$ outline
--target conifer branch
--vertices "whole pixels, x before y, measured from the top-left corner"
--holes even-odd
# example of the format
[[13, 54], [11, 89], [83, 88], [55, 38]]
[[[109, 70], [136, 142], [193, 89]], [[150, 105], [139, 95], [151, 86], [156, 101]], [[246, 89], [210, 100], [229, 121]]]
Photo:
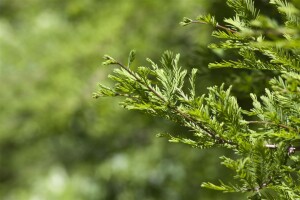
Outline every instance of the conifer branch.
[[[186, 120], [192, 122], [192, 123], [197, 125], [200, 129], [204, 130], [207, 134], [219, 144], [225, 144], [232, 145], [237, 147], [239, 145], [238, 144], [232, 141], [226, 140], [216, 135], [216, 133], [211, 130], [210, 130], [204, 126], [205, 125], [200, 124], [191, 117], [188, 115], [184, 113], [177, 108], [170, 105], [168, 101], [164, 99], [161, 95], [157, 93], [153, 87], [149, 85], [146, 81], [144, 81], [129, 69], [130, 68], [121, 63], [117, 61], [113, 62], [115, 63], [111, 63], [117, 65], [128, 72], [131, 76], [133, 76], [137, 82], [144, 86], [150, 91], [164, 103], [168, 105], [168, 107], [172, 109], [180, 116]], [[194, 130], [197, 131], [199, 130]]]

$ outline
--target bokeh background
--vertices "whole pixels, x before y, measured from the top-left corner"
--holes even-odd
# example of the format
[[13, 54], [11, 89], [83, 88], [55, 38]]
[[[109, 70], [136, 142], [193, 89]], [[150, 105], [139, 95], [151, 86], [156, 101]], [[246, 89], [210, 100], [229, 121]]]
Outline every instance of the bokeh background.
[[223, 149], [205, 150], [194, 149], [180, 144], [170, 144], [165, 138], [156, 138], [155, 133], [166, 132], [186, 135], [186, 130], [162, 119], [149, 117], [138, 112], [124, 110], [118, 106], [118, 99], [92, 99], [92, 93], [97, 90], [97, 83], [112, 84], [106, 77], [113, 69], [101, 65], [103, 55], [108, 54], [122, 61], [126, 61], [128, 53], [133, 48], [137, 50], [137, 65], [147, 65], [146, 56], [157, 62], [164, 50], [171, 50], [182, 55], [181, 65], [188, 67], [195, 67], [199, 69], [198, 83], [199, 94], [204, 93], [207, 86], [228, 81], [238, 86], [235, 92], [241, 103], [247, 107], [251, 106], [247, 95], [249, 91], [260, 92], [260, 87], [253, 87], [252, 83], [258, 80], [263, 85], [267, 80], [261, 72], [238, 71], [234, 73], [230, 70], [207, 70], [207, 64], [212, 61], [233, 55], [219, 51], [213, 51], [206, 48], [207, 44], [214, 40], [210, 35], [212, 29], [206, 25], [186, 27], [179, 26], [180, 20], [185, 16], [193, 18], [199, 14], [212, 13], [220, 20], [233, 14], [223, 0], [171, 0], [167, 1], [155, 0], [27, 0], [0, 0], [0, 199], [9, 200], [130, 200], [160, 200], [207, 199], [241, 199], [241, 196], [221, 193], [200, 188], [200, 184], [205, 180], [217, 183], [219, 179], [230, 180], [232, 173], [219, 164], [219, 156], [230, 153]]

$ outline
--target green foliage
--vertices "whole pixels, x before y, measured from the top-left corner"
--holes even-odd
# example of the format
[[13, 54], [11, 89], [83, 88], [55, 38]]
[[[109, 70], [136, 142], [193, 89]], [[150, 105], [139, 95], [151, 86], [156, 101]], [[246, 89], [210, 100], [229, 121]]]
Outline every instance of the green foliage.
[[208, 188], [225, 192], [233, 192], [246, 193], [250, 199], [300, 199], [299, 178], [299, 151], [300, 95], [299, 36], [298, 17], [299, 10], [290, 3], [283, 1], [271, 1], [270, 5], [275, 5], [282, 16], [284, 23], [278, 22], [270, 16], [260, 15], [252, 0], [243, 0], [235, 1], [227, 0], [228, 5], [235, 11], [236, 16], [224, 20], [227, 26], [220, 25], [211, 15], [201, 16], [195, 20], [184, 18], [182, 25], [187, 25], [196, 23], [212, 25], [216, 29], [212, 35], [222, 40], [218, 43], [210, 45], [210, 48], [227, 50], [231, 50], [239, 55], [239, 59], [210, 63], [210, 67], [225, 67], [261, 70], [274, 70], [281, 74], [270, 81], [270, 88], [265, 88], [265, 94], [259, 98], [254, 94], [250, 94], [253, 101], [253, 109], [247, 110], [242, 108], [235, 97], [231, 93], [231, 87], [219, 86], [208, 87], [208, 94], [196, 95], [195, 84], [197, 69], [193, 69], [190, 73], [179, 65], [179, 54], [175, 55], [168, 51], [163, 54], [159, 65], [149, 59], [150, 67], [141, 66], [134, 69], [130, 66], [133, 57], [131, 52], [129, 58], [130, 62], [127, 66], [106, 55], [106, 63], [118, 66], [109, 77], [116, 84], [110, 88], [100, 86], [99, 91], [94, 94], [95, 97], [122, 96], [125, 100], [120, 104], [127, 109], [139, 110], [152, 115], [168, 119], [189, 129], [189, 133], [173, 134], [159, 134], [166, 137], [172, 142], [180, 142], [199, 149], [218, 147], [230, 149], [236, 154], [231, 157], [221, 156], [222, 165], [232, 170], [235, 174], [229, 184], [220, 181], [220, 185], [206, 182], [201, 185]]

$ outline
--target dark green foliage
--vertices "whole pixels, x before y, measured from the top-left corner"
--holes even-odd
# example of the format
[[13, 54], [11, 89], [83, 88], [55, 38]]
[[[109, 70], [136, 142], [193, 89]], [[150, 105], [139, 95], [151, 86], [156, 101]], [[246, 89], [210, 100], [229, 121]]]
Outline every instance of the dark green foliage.
[[235, 11], [235, 17], [224, 19], [225, 25], [220, 25], [212, 15], [203, 15], [194, 20], [185, 17], [181, 25], [187, 25], [197, 23], [210, 25], [214, 27], [213, 36], [221, 39], [219, 43], [212, 44], [208, 47], [215, 49], [232, 50], [240, 55], [238, 59], [211, 63], [209, 66], [213, 68], [241, 68], [257, 70], [274, 70], [281, 74], [270, 81], [271, 88], [266, 88], [264, 95], [259, 98], [254, 94], [250, 94], [253, 101], [253, 108], [249, 110], [240, 107], [236, 98], [231, 95], [231, 88], [223, 85], [208, 87], [208, 93], [200, 96], [196, 95], [195, 79], [197, 75], [197, 69], [192, 69], [190, 73], [179, 65], [179, 54], [175, 55], [168, 51], [163, 54], [159, 65], [149, 59], [150, 66], [144, 67], [131, 68], [134, 52], [130, 53], [128, 66], [108, 56], [104, 64], [114, 64], [118, 66], [110, 77], [115, 83], [115, 87], [109, 88], [101, 85], [99, 91], [94, 94], [95, 97], [122, 96], [125, 100], [120, 104], [127, 109], [141, 110], [146, 113], [171, 120], [189, 129], [189, 132], [180, 134], [162, 134], [158, 136], [165, 136], [172, 142], [181, 142], [200, 149], [216, 147], [231, 149], [236, 155], [232, 157], [221, 156], [222, 164], [236, 173], [229, 184], [221, 181], [219, 185], [211, 183], [203, 183], [202, 187], [228, 192], [246, 193], [250, 199], [300, 199], [299, 177], [299, 156], [297, 152], [300, 148], [299, 126], [300, 120], [300, 64], [299, 51], [300, 39], [299, 18], [299, 10], [294, 6], [286, 1], [270, 1], [270, 4], [276, 7], [282, 16], [282, 22], [278, 22], [270, 16], [260, 15], [252, 0], [240, 0], [236, 1], [228, 0], [227, 4]]

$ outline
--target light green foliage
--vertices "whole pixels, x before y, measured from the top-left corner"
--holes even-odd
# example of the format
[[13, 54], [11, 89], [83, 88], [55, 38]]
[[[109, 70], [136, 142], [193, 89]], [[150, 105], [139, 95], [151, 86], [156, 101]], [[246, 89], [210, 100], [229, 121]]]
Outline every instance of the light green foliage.
[[[221, 156], [222, 165], [234, 171], [235, 175], [228, 184], [221, 181], [219, 185], [206, 182], [201, 185], [208, 188], [225, 192], [233, 192], [246, 193], [250, 199], [300, 199], [299, 180], [300, 176], [299, 169], [300, 159], [297, 151], [299, 150], [300, 96], [299, 36], [298, 17], [299, 10], [290, 3], [283, 1], [271, 1], [270, 4], [277, 7], [284, 21], [282, 25], [270, 16], [260, 15], [252, 0], [243, 0], [235, 1], [227, 0], [228, 5], [236, 12], [235, 17], [223, 20], [228, 26], [221, 26], [211, 15], [201, 16], [195, 20], [184, 18], [182, 25], [197, 23], [211, 25], [216, 29], [212, 35], [223, 40], [210, 46], [210, 48], [232, 50], [240, 55], [238, 59], [212, 63], [209, 67], [226, 67], [276, 71], [281, 74], [270, 81], [270, 88], [265, 88], [265, 94], [259, 98], [254, 94], [250, 94], [253, 101], [253, 109], [247, 110], [242, 108], [235, 97], [231, 95], [231, 88], [223, 85], [208, 87], [208, 93], [200, 96], [195, 94], [195, 88], [196, 68], [189, 72], [179, 66], [179, 54], [175, 55], [168, 51], [164, 53], [159, 65], [148, 59], [150, 66], [133, 68], [107, 56], [105, 63], [110, 63], [118, 65], [113, 74], [109, 76], [115, 83], [114, 87], [108, 88], [101, 86], [95, 97], [120, 96], [125, 98], [121, 105], [126, 108], [138, 110], [171, 120], [180, 125], [188, 128], [190, 132], [178, 134], [162, 134], [158, 136], [165, 136], [172, 142], [181, 142], [200, 149], [216, 147], [231, 149], [236, 155], [232, 157]], [[130, 64], [133, 59], [129, 56]]]

